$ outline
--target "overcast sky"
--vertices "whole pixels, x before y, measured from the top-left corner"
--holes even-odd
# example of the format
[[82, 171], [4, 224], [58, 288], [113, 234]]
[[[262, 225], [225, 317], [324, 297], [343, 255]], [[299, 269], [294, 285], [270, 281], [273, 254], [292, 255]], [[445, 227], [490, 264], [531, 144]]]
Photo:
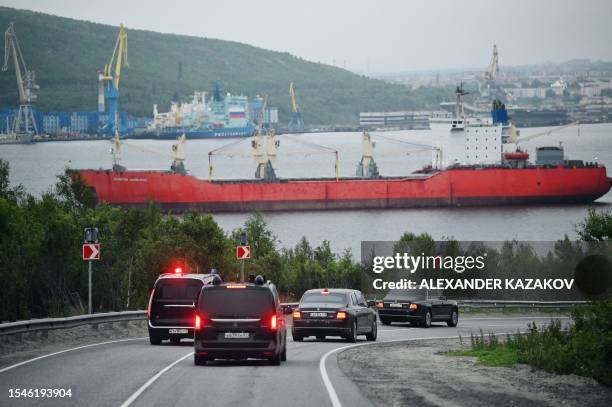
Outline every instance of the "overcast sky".
[[1, 5], [44, 12], [62, 16], [116, 25], [123, 21], [127, 27], [237, 41], [273, 50], [286, 51], [306, 59], [336, 65], [363, 72], [392, 72], [412, 70], [477, 67], [485, 67], [489, 62], [493, 42], [498, 45], [501, 65], [520, 65], [583, 58], [612, 60], [612, 0], [432, 0], [426, 1], [404, 0], [229, 0], [162, 0], [137, 1], [133, 0], [86, 1], [82, 0], [0, 0]]

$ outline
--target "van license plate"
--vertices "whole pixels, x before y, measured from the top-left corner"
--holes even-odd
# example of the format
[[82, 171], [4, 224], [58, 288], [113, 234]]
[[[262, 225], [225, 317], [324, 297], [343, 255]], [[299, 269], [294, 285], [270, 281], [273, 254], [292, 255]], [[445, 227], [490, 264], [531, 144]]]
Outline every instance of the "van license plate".
[[225, 332], [225, 333], [224, 337], [227, 339], [248, 339], [250, 335], [249, 334], [248, 332]]
[[327, 313], [321, 312], [311, 312], [310, 315], [310, 317], [318, 318], [322, 318], [327, 317]]
[[186, 334], [188, 333], [188, 329], [169, 329], [169, 334]]
[[402, 306], [402, 304], [400, 303], [393, 303], [389, 304], [390, 307], [397, 308], [401, 308]]

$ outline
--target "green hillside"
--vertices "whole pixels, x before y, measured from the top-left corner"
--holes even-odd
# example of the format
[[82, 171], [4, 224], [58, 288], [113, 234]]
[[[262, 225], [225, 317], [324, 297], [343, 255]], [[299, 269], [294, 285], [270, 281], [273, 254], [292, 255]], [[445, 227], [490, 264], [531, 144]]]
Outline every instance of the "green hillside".
[[[128, 28], [129, 68], [122, 74], [120, 108], [133, 115], [151, 116], [154, 102], [164, 111], [177, 91], [181, 98], [186, 98], [195, 90], [212, 90], [215, 79], [220, 79], [226, 91], [252, 96], [269, 93], [269, 104], [278, 107], [281, 121], [286, 124], [290, 114], [289, 83], [295, 81], [303, 117], [307, 125], [334, 124], [357, 124], [359, 111], [421, 108], [438, 105], [439, 97], [423, 97], [424, 91], [413, 92], [402, 86], [390, 84], [351, 73], [341, 68], [310, 62], [286, 53], [271, 51], [239, 43], [212, 39], [135, 30]], [[3, 32], [13, 20], [27, 66], [36, 72], [38, 82], [41, 87], [36, 108], [46, 111], [94, 111], [97, 106], [97, 72], [110, 58], [117, 34], [118, 27], [59, 17], [35, 12], [0, 7], [0, 28]], [[0, 74], [0, 108], [16, 106], [18, 100], [13, 68]], [[177, 80], [179, 60], [182, 65], [182, 80]]]

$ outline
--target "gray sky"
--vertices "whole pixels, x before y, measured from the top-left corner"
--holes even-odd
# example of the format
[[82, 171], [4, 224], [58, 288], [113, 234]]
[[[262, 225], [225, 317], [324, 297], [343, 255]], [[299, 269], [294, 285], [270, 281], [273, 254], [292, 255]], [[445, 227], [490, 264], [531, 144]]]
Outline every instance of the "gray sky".
[[57, 15], [115, 25], [124, 22], [127, 27], [237, 41], [273, 50], [286, 51], [306, 59], [341, 66], [345, 64], [348, 69], [369, 72], [390, 72], [413, 70], [476, 67], [484, 67], [488, 64], [493, 42], [498, 44], [501, 65], [520, 65], [581, 58], [612, 60], [612, 0], [432, 0], [426, 1], [404, 0], [260, 0], [256, 1], [238, 0], [162, 0], [137, 1], [127, 0], [86, 1], [82, 0], [0, 0], [0, 5], [44, 12]]

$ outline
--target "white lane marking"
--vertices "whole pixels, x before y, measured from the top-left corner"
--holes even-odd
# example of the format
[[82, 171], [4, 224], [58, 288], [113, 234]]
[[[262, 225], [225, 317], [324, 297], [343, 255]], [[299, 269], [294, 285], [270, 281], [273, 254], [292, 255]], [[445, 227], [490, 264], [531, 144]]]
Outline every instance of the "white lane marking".
[[117, 343], [130, 341], [147, 339], [149, 337], [140, 337], [138, 338], [132, 338], [116, 340], [108, 341], [97, 343], [85, 345], [56, 352], [44, 355], [15, 364], [9, 366], [4, 368], [0, 369], [0, 373], [2, 373], [17, 367], [49, 357], [64, 353], [82, 349], [91, 347]]
[[194, 352], [190, 352], [190, 353], [180, 358], [164, 368], [152, 377], [125, 401], [121, 405], [121, 407], [128, 407], [150, 386], [160, 377], [169, 370], [177, 364], [194, 354]]
[[466, 321], [473, 320], [520, 320], [543, 319], [570, 319], [570, 317], [568, 316], [541, 316], [539, 317], [496, 317], [498, 318], [492, 317], [469, 318], [461, 318], [461, 320], [468, 320]]
[[[319, 366], [321, 376], [333, 407], [343, 407], [334, 388], [330, 380], [325, 366], [326, 360], [330, 355], [339, 351], [351, 348], [376, 344], [402, 342], [408, 342], [422, 340], [451, 339], [458, 339], [460, 336], [440, 336], [436, 337], [429, 337], [401, 339], [381, 341], [375, 341], [349, 345], [333, 349], [324, 354], [320, 359]], [[508, 335], [514, 333], [492, 333], [496, 336], [501, 335]]]

